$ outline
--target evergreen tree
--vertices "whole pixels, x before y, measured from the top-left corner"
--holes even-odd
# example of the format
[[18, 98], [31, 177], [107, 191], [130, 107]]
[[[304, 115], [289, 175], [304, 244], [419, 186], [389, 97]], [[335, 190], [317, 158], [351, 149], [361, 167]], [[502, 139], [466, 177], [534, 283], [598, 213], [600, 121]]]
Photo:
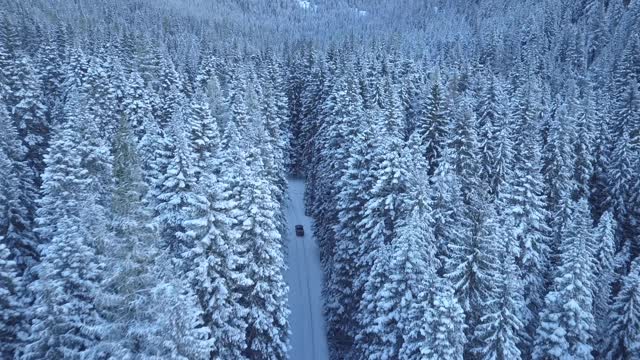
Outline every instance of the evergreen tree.
[[451, 134], [448, 140], [447, 146], [452, 149], [453, 159], [453, 165], [459, 179], [463, 200], [467, 205], [471, 205], [472, 197], [478, 192], [487, 192], [490, 190], [482, 188], [488, 185], [482, 181], [481, 174], [481, 165], [479, 155], [479, 146], [477, 134], [475, 128], [475, 121], [474, 114], [471, 107], [470, 98], [461, 98], [458, 110], [455, 114], [453, 123], [450, 130]]
[[350, 154], [346, 162], [346, 169], [337, 184], [339, 190], [336, 201], [336, 207], [338, 222], [335, 226], [336, 242], [333, 258], [331, 276], [328, 280], [327, 289], [328, 299], [326, 300], [327, 320], [331, 340], [348, 344], [353, 341], [357, 326], [355, 316], [357, 312], [358, 303], [352, 300], [357, 296], [354, 280], [357, 275], [358, 269], [356, 265], [359, 246], [359, 224], [362, 218], [363, 209], [368, 199], [366, 172], [370, 158], [371, 142], [364, 137], [372, 135], [365, 132], [354, 137], [354, 144], [351, 148]]
[[445, 146], [449, 125], [448, 112], [447, 112], [445, 96], [442, 86], [438, 81], [433, 83], [430, 92], [426, 99], [424, 114], [424, 118], [419, 126], [420, 131], [423, 137], [423, 143], [425, 146], [425, 156], [429, 165], [429, 174], [433, 174], [438, 165], [441, 154]]
[[637, 259], [632, 265], [631, 271], [624, 277], [621, 290], [615, 298], [612, 305], [608, 330], [608, 347], [606, 355], [606, 359], [623, 359], [627, 360], [637, 359], [640, 352], [640, 264]]
[[545, 304], [540, 316], [540, 323], [535, 341], [533, 355], [533, 359], [564, 359], [568, 357], [579, 359], [592, 359], [594, 322], [592, 306], [592, 290], [593, 281], [592, 268], [593, 262], [592, 253], [589, 248], [591, 241], [591, 219], [587, 203], [584, 199], [575, 205], [570, 199], [565, 206], [572, 206], [571, 212], [572, 217], [562, 232], [562, 238], [560, 264], [555, 273], [552, 289], [545, 298]]
[[249, 177], [244, 179], [243, 190], [238, 204], [246, 213], [237, 220], [241, 225], [240, 245], [245, 247], [248, 254], [249, 262], [246, 266], [246, 274], [253, 284], [244, 290], [243, 298], [238, 300], [248, 308], [246, 337], [247, 345], [245, 356], [250, 358], [261, 357], [276, 359], [285, 357], [288, 350], [288, 309], [286, 305], [287, 286], [284, 282], [283, 275], [284, 261], [282, 257], [280, 234], [274, 220], [278, 206], [269, 192], [269, 187], [267, 181], [253, 176], [263, 166], [258, 157], [251, 159]]
[[504, 182], [510, 161], [510, 152], [508, 127], [505, 121], [506, 112], [504, 108], [505, 98], [500, 84], [492, 75], [483, 88], [479, 96], [477, 113], [477, 121], [479, 145], [479, 155], [482, 173], [480, 178], [491, 186], [491, 193], [495, 196], [497, 196]]
[[4, 237], [4, 242], [12, 253], [12, 258], [16, 264], [21, 275], [26, 269], [37, 261], [38, 255], [36, 235], [33, 230], [34, 224], [35, 201], [37, 196], [33, 180], [33, 173], [25, 162], [26, 156], [25, 149], [11, 120], [2, 106], [2, 100], [0, 97], [0, 126], [3, 130], [0, 136], [0, 157], [2, 173], [0, 184], [0, 212], [0, 236]]
[[[573, 114], [570, 113], [567, 105], [563, 103], [559, 105], [554, 117], [550, 119], [549, 134], [549, 139], [543, 150], [543, 173], [546, 185], [546, 194], [549, 219], [548, 223], [552, 231], [551, 250], [557, 252], [562, 241], [561, 234], [565, 222], [570, 221], [571, 214], [567, 212], [570, 208], [564, 205], [573, 194], [576, 186], [573, 177], [573, 164], [575, 163], [570, 145], [572, 141], [571, 135], [576, 133], [572, 129], [574, 122]], [[554, 262], [558, 259], [552, 258], [550, 261]]]
[[503, 228], [497, 229], [499, 237], [504, 237], [495, 244], [499, 247], [498, 257], [500, 264], [494, 282], [495, 289], [484, 303], [483, 314], [478, 325], [474, 331], [474, 337], [478, 342], [478, 347], [472, 350], [482, 359], [519, 359], [523, 357], [520, 346], [523, 341], [523, 335], [524, 325], [522, 316], [525, 305], [523, 294], [524, 287], [514, 255], [517, 250], [513, 248], [518, 245], [515, 238]]
[[216, 120], [212, 117], [208, 104], [203, 94], [198, 93], [195, 98], [191, 101], [187, 115], [188, 136], [191, 149], [190, 152], [194, 158], [193, 161], [195, 181], [197, 182], [203, 177], [205, 172], [212, 168], [215, 159], [219, 156], [220, 136]]
[[168, 157], [163, 159], [167, 165], [156, 186], [155, 201], [155, 207], [157, 215], [155, 221], [160, 228], [164, 246], [168, 247], [178, 258], [183, 257], [186, 252], [194, 248], [196, 239], [206, 230], [206, 212], [209, 205], [206, 198], [197, 190], [193, 162], [194, 158], [187, 137], [185, 129], [186, 123], [184, 110], [180, 110], [173, 119], [169, 131], [168, 137], [163, 144], [163, 155]]
[[547, 212], [543, 194], [544, 184], [541, 171], [542, 167], [539, 152], [531, 135], [532, 129], [530, 124], [521, 122], [515, 125], [514, 159], [513, 170], [508, 179], [505, 187], [498, 200], [504, 219], [510, 226], [505, 230], [509, 238], [513, 239], [516, 251], [515, 258], [519, 276], [523, 283], [523, 295], [526, 306], [523, 310], [521, 320], [526, 327], [525, 331], [532, 340], [537, 325], [537, 317], [543, 306], [550, 251], [549, 246], [550, 242], [549, 235], [551, 231], [546, 222], [549, 216]]
[[246, 318], [249, 311], [239, 303], [241, 296], [236, 290], [237, 286], [250, 284], [251, 281], [243, 270], [243, 260], [238, 256], [236, 248], [239, 241], [238, 235], [230, 230], [237, 222], [230, 216], [237, 205], [236, 201], [231, 199], [231, 190], [225, 181], [212, 175], [205, 180], [204, 185], [209, 191], [208, 199], [210, 204], [208, 220], [209, 227], [207, 233], [199, 240], [189, 256], [194, 265], [187, 275], [203, 309], [203, 322], [209, 328], [213, 344], [212, 357], [244, 359], [242, 352], [245, 348], [245, 331], [247, 327]]
[[150, 344], [161, 357], [184, 360], [203, 360], [210, 359], [214, 348], [213, 340], [210, 336], [210, 331], [203, 323], [203, 313], [196, 295], [187, 282], [182, 277], [181, 265], [173, 266], [174, 260], [171, 252], [166, 251], [158, 258], [156, 273], [160, 275], [161, 282], [152, 291], [152, 301], [159, 306], [153, 310], [163, 315], [157, 318], [157, 332], [153, 333], [158, 342]]
[[22, 358], [29, 359], [96, 356], [94, 346], [100, 339], [100, 335], [94, 330], [103, 322], [96, 308], [96, 300], [100, 295], [99, 283], [104, 267], [103, 253], [106, 242], [110, 240], [110, 234], [106, 228], [106, 212], [98, 180], [111, 177], [111, 160], [106, 147], [97, 145], [91, 138], [96, 136], [91, 118], [87, 118], [81, 95], [77, 92], [65, 111], [67, 121], [56, 128], [49, 152], [45, 158], [46, 168], [43, 178], [43, 195], [38, 212], [39, 235], [50, 241], [41, 248], [42, 261], [34, 269], [38, 277], [29, 287], [36, 299], [31, 311], [34, 315], [28, 340]]
[[365, 288], [359, 311], [361, 332], [355, 337], [357, 350], [367, 358], [375, 359], [398, 358], [404, 340], [414, 328], [422, 326], [423, 315], [418, 311], [411, 311], [412, 306], [419, 306], [416, 302], [429, 301], [423, 295], [435, 281], [437, 264], [435, 256], [435, 242], [430, 226], [432, 220], [427, 216], [431, 208], [416, 208], [398, 229], [397, 238], [389, 245], [382, 249], [375, 262]]
[[151, 295], [155, 287], [160, 285], [155, 272], [155, 260], [159, 256], [158, 245], [158, 233], [152, 225], [152, 211], [146, 198], [148, 186], [144, 182], [135, 146], [136, 140], [128, 120], [124, 117], [120, 124], [114, 144], [114, 177], [115, 183], [112, 206], [113, 220], [111, 227], [114, 238], [113, 244], [105, 259], [105, 264], [112, 272], [112, 276], [101, 278], [101, 296], [95, 300], [99, 311], [106, 321], [98, 329], [101, 336], [100, 343], [95, 346], [96, 350], [111, 357], [126, 358], [134, 357], [151, 358], [162, 354], [157, 346], [164, 335], [158, 325], [158, 315], [164, 315], [164, 311]]
[[452, 161], [452, 149], [447, 148], [443, 152], [442, 159], [440, 164], [431, 180], [433, 184], [431, 188], [433, 193], [432, 200], [433, 205], [434, 231], [437, 247], [437, 254], [442, 266], [447, 264], [450, 255], [449, 248], [451, 244], [462, 244], [467, 241], [471, 227], [469, 220], [465, 217], [464, 208], [458, 177], [453, 168]]
[[364, 289], [368, 274], [378, 256], [377, 250], [391, 243], [396, 237], [396, 229], [400, 220], [410, 212], [418, 198], [415, 193], [421, 172], [419, 168], [415, 168], [416, 162], [411, 159], [414, 154], [410, 153], [400, 140], [390, 136], [380, 140], [372, 155], [371, 171], [365, 181], [371, 183], [370, 195], [362, 211], [362, 221], [356, 226], [360, 227], [358, 256], [355, 260], [359, 270], [355, 280], [356, 290]]
[[[422, 315], [423, 319], [417, 323], [411, 325], [410, 332], [404, 339], [399, 358], [426, 360], [430, 359], [459, 360], [463, 359], [464, 349], [466, 342], [464, 331], [465, 327], [464, 311], [457, 302], [453, 289], [446, 279], [438, 278], [434, 284], [430, 302], [416, 301], [411, 305], [411, 312]], [[428, 297], [427, 293], [419, 295], [418, 299]]]
[[147, 133], [152, 130], [149, 124], [149, 119], [152, 115], [152, 111], [148, 91], [144, 84], [143, 80], [139, 73], [133, 72], [126, 83], [124, 91], [124, 97], [122, 106], [123, 110], [123, 114], [126, 118], [133, 133], [135, 135], [136, 145], [140, 142]]
[[457, 298], [465, 313], [469, 341], [467, 350], [477, 346], [477, 340], [472, 335], [483, 313], [484, 305], [491, 297], [494, 290], [498, 262], [497, 253], [496, 218], [495, 210], [490, 203], [474, 199], [474, 203], [478, 204], [471, 216], [467, 213], [471, 225], [468, 237], [459, 239], [463, 242], [449, 244], [449, 257], [445, 266], [445, 277], [452, 282]]
[[11, 260], [11, 254], [2, 237], [0, 237], [0, 320], [0, 355], [4, 358], [13, 358], [14, 354], [21, 348], [24, 335], [24, 323], [26, 307], [24, 303], [23, 285], [20, 283], [21, 279], [15, 261]]
[[608, 171], [611, 160], [611, 152], [610, 152], [612, 141], [610, 136], [610, 132], [606, 122], [602, 121], [598, 124], [598, 129], [594, 146], [594, 168], [592, 177], [590, 181], [590, 203], [592, 210], [593, 219], [599, 219], [611, 206], [610, 201]]
[[612, 287], [615, 277], [614, 269], [615, 235], [615, 221], [612, 216], [611, 212], [607, 212], [602, 215], [595, 231], [593, 239], [594, 263], [593, 276], [594, 274], [593, 291], [593, 311], [596, 327], [594, 338], [598, 351], [602, 351], [605, 343], [609, 336], [608, 318], [611, 304]]
[[29, 166], [33, 171], [35, 175], [34, 179], [35, 185], [40, 183], [40, 176], [44, 169], [43, 157], [47, 147], [48, 139], [49, 126], [46, 115], [46, 109], [43, 103], [43, 95], [40, 86], [40, 80], [37, 71], [32, 62], [28, 57], [22, 57], [16, 64], [17, 69], [12, 82], [13, 86], [10, 93], [12, 95], [14, 103], [7, 102], [10, 107], [9, 112], [14, 120], [16, 128], [26, 150], [25, 158]]

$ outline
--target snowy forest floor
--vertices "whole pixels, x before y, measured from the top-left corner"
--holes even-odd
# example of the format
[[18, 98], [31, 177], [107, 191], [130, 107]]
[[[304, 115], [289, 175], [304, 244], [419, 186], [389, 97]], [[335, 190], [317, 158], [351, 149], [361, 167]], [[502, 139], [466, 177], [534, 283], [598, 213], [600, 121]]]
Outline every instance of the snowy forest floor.
[[[289, 356], [290, 360], [321, 360], [328, 359], [328, 350], [325, 325], [322, 308], [322, 274], [318, 247], [313, 236], [312, 227], [312, 219], [304, 215], [304, 196], [305, 184], [303, 180], [290, 178], [288, 185], [288, 204], [287, 215], [288, 229], [287, 233], [288, 253], [288, 263], [287, 280], [289, 287], [289, 294], [291, 341], [291, 348]], [[296, 237], [294, 227], [299, 224], [304, 225], [305, 237]]]

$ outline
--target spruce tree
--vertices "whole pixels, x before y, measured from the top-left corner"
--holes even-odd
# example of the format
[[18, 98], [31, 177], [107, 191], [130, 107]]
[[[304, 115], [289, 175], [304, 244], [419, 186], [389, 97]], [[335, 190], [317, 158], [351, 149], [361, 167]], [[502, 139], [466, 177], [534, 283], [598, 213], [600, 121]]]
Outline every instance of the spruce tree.
[[[440, 260], [442, 266], [446, 265], [450, 256], [450, 244], [462, 244], [467, 241], [471, 227], [469, 220], [465, 215], [459, 179], [453, 168], [452, 161], [452, 149], [447, 148], [443, 152], [442, 158], [440, 164], [431, 180], [433, 184], [431, 187], [433, 196], [432, 195], [434, 226], [434, 235], [436, 239], [437, 249], [437, 255]], [[438, 271], [442, 274], [442, 268]]]
[[166, 167], [155, 185], [155, 207], [157, 215], [155, 221], [160, 228], [164, 246], [170, 248], [177, 258], [183, 257], [186, 252], [194, 248], [197, 237], [202, 235], [206, 228], [206, 212], [209, 205], [206, 198], [197, 189], [193, 163], [194, 159], [185, 129], [186, 125], [185, 111], [181, 109], [172, 120], [168, 134], [163, 144], [163, 154]]
[[0, 236], [4, 237], [4, 242], [12, 253], [12, 258], [16, 262], [20, 275], [37, 261], [38, 255], [36, 234], [34, 232], [34, 219], [37, 195], [32, 171], [26, 163], [26, 150], [19, 138], [17, 130], [2, 105], [2, 101], [0, 97], [0, 126], [3, 130], [0, 136], [0, 157], [2, 164], [2, 180], [0, 180], [0, 212]]
[[608, 330], [608, 346], [606, 355], [606, 359], [618, 359], [633, 360], [637, 359], [640, 352], [640, 261], [635, 260], [631, 267], [631, 271], [623, 278], [621, 290], [614, 299], [611, 309]]
[[24, 289], [15, 261], [11, 259], [11, 254], [2, 237], [0, 237], [0, 320], [0, 356], [9, 359], [13, 357], [23, 345], [25, 326], [26, 307], [24, 303]]
[[29, 287], [36, 299], [31, 311], [34, 315], [29, 336], [22, 358], [29, 359], [98, 356], [94, 352], [96, 343], [100, 340], [100, 335], [94, 330], [104, 322], [96, 308], [96, 300], [101, 294], [99, 284], [105, 264], [103, 254], [107, 242], [111, 240], [110, 233], [107, 228], [105, 202], [101, 197], [100, 179], [111, 178], [111, 161], [107, 148], [97, 146], [91, 138], [97, 136], [92, 125], [92, 119], [85, 117], [86, 113], [80, 92], [75, 94], [65, 110], [66, 122], [58, 126], [53, 136], [49, 153], [45, 158], [46, 168], [43, 178], [43, 194], [38, 212], [39, 235], [49, 241], [41, 249], [41, 263], [33, 268], [38, 277]]
[[446, 279], [438, 278], [433, 284], [432, 295], [420, 294], [419, 300], [431, 297], [431, 301], [415, 301], [411, 306], [412, 313], [423, 315], [421, 321], [412, 325], [409, 334], [405, 336], [400, 353], [400, 358], [424, 360], [432, 359], [455, 360], [463, 360], [464, 348], [466, 344], [464, 311], [458, 303], [452, 287]]
[[282, 256], [280, 234], [274, 217], [279, 207], [270, 193], [267, 181], [256, 176], [263, 165], [258, 157], [254, 155], [246, 166], [250, 167], [243, 182], [238, 206], [246, 212], [237, 219], [241, 227], [240, 246], [245, 247], [249, 261], [244, 269], [252, 284], [244, 289], [243, 297], [239, 300], [249, 311], [247, 315], [247, 347], [244, 353], [248, 358], [263, 357], [276, 359], [285, 357], [289, 346], [288, 339], [289, 329], [287, 316], [289, 312], [286, 303], [287, 286], [283, 278], [284, 260]]
[[545, 298], [545, 304], [540, 316], [540, 321], [534, 345], [533, 359], [564, 359], [568, 357], [579, 359], [592, 359], [593, 342], [592, 335], [595, 328], [592, 305], [593, 300], [592, 295], [593, 276], [592, 274], [593, 256], [589, 248], [591, 241], [591, 220], [587, 202], [583, 199], [576, 204], [569, 200], [563, 206], [571, 206], [571, 218], [562, 231], [562, 241], [560, 249], [560, 263], [555, 273], [552, 288]]
[[340, 190], [336, 196], [336, 206], [338, 222], [335, 226], [336, 242], [332, 263], [331, 276], [328, 280], [327, 288], [328, 298], [326, 302], [327, 312], [327, 322], [333, 339], [342, 343], [351, 343], [357, 327], [355, 316], [357, 312], [358, 303], [352, 300], [357, 296], [354, 280], [357, 275], [357, 260], [359, 244], [359, 224], [362, 218], [362, 212], [368, 198], [365, 181], [369, 148], [365, 133], [354, 138], [354, 144], [346, 163], [346, 169], [337, 184]]
[[525, 324], [527, 335], [532, 339], [537, 327], [537, 317], [543, 305], [550, 254], [550, 240], [549, 235], [551, 231], [546, 222], [549, 217], [544, 199], [544, 183], [541, 172], [542, 166], [539, 151], [531, 135], [532, 128], [530, 124], [521, 122], [516, 125], [514, 147], [514, 158], [513, 170], [508, 179], [505, 187], [498, 200], [504, 220], [510, 226], [505, 229], [506, 235], [515, 242], [514, 247], [518, 251], [514, 254], [519, 276], [523, 283], [523, 295], [526, 306], [523, 310], [521, 321]]
[[486, 183], [490, 184], [492, 195], [497, 196], [501, 187], [505, 181], [506, 173], [510, 160], [509, 134], [508, 127], [505, 121], [506, 112], [504, 108], [505, 100], [501, 85], [495, 77], [491, 76], [486, 82], [479, 97], [476, 113], [478, 131], [479, 147], [479, 155], [482, 172], [481, 177]]
[[596, 350], [602, 351], [605, 343], [609, 336], [608, 318], [611, 306], [612, 286], [615, 279], [614, 265], [615, 239], [616, 224], [610, 211], [602, 215], [595, 230], [593, 239], [594, 267], [593, 272], [594, 276], [593, 289], [593, 312], [595, 321], [596, 329], [594, 333], [594, 339], [597, 346]]
[[365, 291], [360, 305], [359, 318], [361, 330], [356, 339], [357, 352], [368, 358], [398, 358], [404, 340], [415, 327], [421, 326], [422, 314], [418, 311], [412, 311], [412, 306], [418, 306], [417, 302], [429, 301], [423, 295], [428, 289], [430, 285], [435, 283], [437, 263], [435, 256], [435, 241], [430, 225], [432, 221], [428, 216], [429, 208], [416, 208], [400, 226], [396, 237], [391, 244], [380, 250], [365, 286]]
[[434, 82], [426, 99], [424, 114], [424, 119], [420, 130], [424, 139], [423, 144], [426, 146], [424, 155], [428, 162], [429, 166], [429, 174], [433, 174], [438, 165], [441, 154], [445, 146], [449, 126], [449, 122], [444, 91], [442, 85], [438, 81]]
[[483, 303], [482, 316], [478, 325], [474, 331], [474, 338], [478, 341], [477, 346], [473, 351], [482, 359], [520, 359], [524, 357], [520, 348], [524, 338], [524, 332], [523, 313], [525, 306], [523, 294], [524, 286], [519, 269], [516, 264], [516, 251], [514, 247], [518, 245], [514, 236], [507, 231], [506, 227], [510, 225], [508, 221], [505, 221], [505, 226], [497, 229], [497, 236], [501, 238], [495, 244], [498, 248], [499, 269], [493, 281], [495, 287], [487, 300]]

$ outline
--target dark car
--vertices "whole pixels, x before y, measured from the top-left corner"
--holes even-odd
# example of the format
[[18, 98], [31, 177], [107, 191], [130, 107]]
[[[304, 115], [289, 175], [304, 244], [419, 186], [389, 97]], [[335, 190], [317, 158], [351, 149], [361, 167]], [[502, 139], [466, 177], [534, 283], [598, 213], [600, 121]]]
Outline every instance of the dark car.
[[296, 236], [300, 236], [300, 237], [304, 236], [304, 229], [302, 225], [297, 225], [296, 224], [295, 229]]

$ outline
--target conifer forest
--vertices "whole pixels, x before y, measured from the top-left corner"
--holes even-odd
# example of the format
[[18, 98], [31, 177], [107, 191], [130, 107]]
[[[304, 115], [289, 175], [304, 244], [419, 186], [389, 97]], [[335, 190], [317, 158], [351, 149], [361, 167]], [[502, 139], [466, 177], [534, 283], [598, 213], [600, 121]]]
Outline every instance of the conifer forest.
[[640, 0], [0, 0], [0, 360], [559, 360], [640, 360]]

